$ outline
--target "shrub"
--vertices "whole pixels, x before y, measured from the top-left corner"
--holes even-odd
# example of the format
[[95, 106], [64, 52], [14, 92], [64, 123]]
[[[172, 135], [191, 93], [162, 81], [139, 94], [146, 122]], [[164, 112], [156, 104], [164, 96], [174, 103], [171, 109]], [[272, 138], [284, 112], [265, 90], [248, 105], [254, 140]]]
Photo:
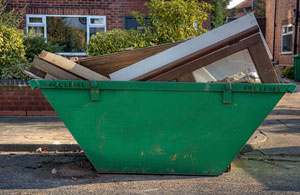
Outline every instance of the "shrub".
[[26, 8], [25, 6], [23, 9], [13, 9], [9, 11], [5, 11], [7, 10], [7, 6], [9, 2], [9, 1], [0, 0], [0, 26], [5, 25], [5, 26], [15, 28], [19, 27], [19, 26], [23, 19], [24, 12]]
[[28, 35], [24, 37], [24, 41], [25, 51], [26, 52], [25, 56], [28, 60], [29, 62], [33, 61], [34, 56], [38, 55], [39, 54], [44, 50], [54, 53], [57, 52], [61, 52], [63, 49], [63, 47], [59, 46], [56, 44], [54, 44], [50, 41], [46, 42], [45, 38], [37, 35], [32, 34], [34, 33], [29, 33]]
[[89, 44], [88, 43], [87, 51], [89, 56], [102, 55], [110, 53], [118, 52], [123, 51], [127, 48], [133, 47], [134, 48], [139, 48], [154, 45], [147, 38], [146, 36], [138, 31], [134, 30], [124, 30], [114, 29], [116, 30], [112, 30], [105, 33], [98, 33], [90, 37]]
[[171, 42], [182, 41], [187, 39], [192, 36], [197, 36], [207, 31], [206, 29], [202, 27], [203, 22], [209, 18], [208, 11], [212, 8], [211, 5], [203, 1], [199, 2], [196, 0], [173, 0], [169, 1], [159, 0], [151, 0], [151, 2], [145, 4], [149, 9], [149, 13], [146, 15], [150, 17], [150, 21], [145, 21], [145, 15], [137, 12], [133, 12], [133, 16], [134, 16], [145, 31], [152, 40], [151, 41], [159, 44]]
[[294, 79], [294, 67], [289, 67], [285, 68], [281, 74], [282, 77], [285, 77], [290, 79]]
[[26, 63], [27, 61], [25, 57], [25, 49], [23, 43], [23, 35], [22, 31], [9, 27], [4, 26], [6, 25], [1, 25], [0, 28], [0, 74], [1, 78], [18, 78], [22, 79], [27, 78], [22, 72], [23, 69], [26, 69]]

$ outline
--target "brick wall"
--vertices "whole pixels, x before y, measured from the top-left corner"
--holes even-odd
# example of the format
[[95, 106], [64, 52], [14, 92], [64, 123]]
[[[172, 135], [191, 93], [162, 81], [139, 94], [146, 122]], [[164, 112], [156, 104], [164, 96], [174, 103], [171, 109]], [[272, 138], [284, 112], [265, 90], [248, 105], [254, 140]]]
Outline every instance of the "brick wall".
[[[138, 11], [143, 13], [147, 13], [147, 9], [144, 5], [145, 2], [150, 0], [139, 0], [135, 1], [125, 0], [10, 0], [9, 9], [16, 8], [24, 8], [27, 4], [26, 14], [38, 14], [61, 15], [105, 15], [107, 18], [107, 28], [108, 30], [116, 28], [124, 29], [124, 16], [127, 16], [132, 11]], [[25, 28], [25, 19], [21, 26]]]
[[[148, 11], [147, 7], [143, 4], [151, 0], [10, 0], [9, 9], [16, 8], [24, 8], [27, 4], [26, 14], [37, 14], [60, 15], [102, 15], [106, 16], [107, 22], [107, 29], [109, 30], [117, 28], [124, 29], [124, 16], [130, 16], [132, 11], [137, 11], [143, 13], [147, 13]], [[210, 22], [205, 22], [204, 24], [205, 28], [210, 29]], [[24, 28], [26, 27], [25, 20], [25, 15], [24, 20], [20, 27]]]
[[[274, 18], [275, 10], [275, 0], [266, 0], [266, 40], [274, 59], [275, 60], [279, 62], [279, 64], [293, 64], [293, 54], [282, 54], [281, 51], [281, 42], [282, 26], [285, 25], [290, 24], [294, 24], [293, 10], [296, 8], [296, 0], [277, 0], [277, 8], [276, 21], [275, 34], [275, 38], [274, 37], [274, 22], [275, 16]], [[273, 39], [275, 39], [275, 48], [274, 53], [273, 52]], [[299, 52], [299, 46], [298, 48], [298, 54]]]
[[32, 89], [28, 86], [24, 85], [23, 86], [11, 85], [0, 85], [0, 116], [23, 116], [46, 115], [57, 115], [56, 113], [46, 99], [39, 89]]

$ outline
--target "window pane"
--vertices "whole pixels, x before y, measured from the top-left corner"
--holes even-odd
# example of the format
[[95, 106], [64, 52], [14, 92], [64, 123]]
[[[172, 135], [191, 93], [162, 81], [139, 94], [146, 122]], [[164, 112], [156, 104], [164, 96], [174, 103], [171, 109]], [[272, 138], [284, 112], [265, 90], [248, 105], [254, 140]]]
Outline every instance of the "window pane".
[[287, 27], [283, 27], [283, 29], [282, 27], [283, 33], [287, 33]]
[[29, 29], [29, 33], [33, 33], [35, 35], [44, 36], [44, 27], [29, 27], [28, 31]]
[[90, 27], [90, 36], [95, 34], [99, 32], [100, 33], [101, 32], [105, 32], [105, 28], [103, 27]]
[[282, 36], [282, 52], [291, 52], [292, 50], [292, 35], [290, 34], [291, 35], [286, 35]]
[[32, 17], [34, 18], [29, 18], [29, 22], [32, 23], [42, 23], [42, 21], [43, 23], [42, 18], [38, 18]]
[[259, 83], [261, 82], [258, 75], [254, 64], [250, 54], [248, 50], [244, 49], [244, 50], [240, 51], [210, 64], [193, 72], [193, 75], [197, 83], [198, 82], [204, 82], [202, 83], [211, 82], [226, 82], [235, 83], [233, 82]]
[[293, 31], [293, 27], [291, 26], [289, 27], [288, 28], [288, 32], [292, 32]]
[[104, 24], [104, 19], [102, 18], [91, 18], [91, 24]]
[[86, 17], [47, 17], [47, 40], [57, 44], [64, 47], [63, 52], [85, 52], [86, 38], [86, 27], [87, 29], [86, 21]]

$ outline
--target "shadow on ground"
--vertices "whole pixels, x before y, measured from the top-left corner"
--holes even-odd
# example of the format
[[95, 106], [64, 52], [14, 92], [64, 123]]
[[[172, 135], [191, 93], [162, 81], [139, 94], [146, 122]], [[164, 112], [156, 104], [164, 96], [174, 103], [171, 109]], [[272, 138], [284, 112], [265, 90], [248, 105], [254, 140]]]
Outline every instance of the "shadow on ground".
[[0, 123], [4, 123], [21, 124], [32, 123], [34, 124], [40, 122], [62, 122], [60, 118], [57, 116], [23, 116], [16, 116], [12, 117], [10, 116], [8, 117], [4, 116], [0, 116]]

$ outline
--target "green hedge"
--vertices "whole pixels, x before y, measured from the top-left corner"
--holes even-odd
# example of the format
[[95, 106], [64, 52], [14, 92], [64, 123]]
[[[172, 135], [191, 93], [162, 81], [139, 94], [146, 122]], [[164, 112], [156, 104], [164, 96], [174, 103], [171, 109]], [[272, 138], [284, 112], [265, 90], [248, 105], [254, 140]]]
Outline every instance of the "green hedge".
[[6, 25], [1, 25], [0, 28], [0, 77], [3, 78], [14, 78], [27, 79], [28, 77], [22, 73], [22, 69], [23, 70], [28, 68], [26, 56], [25, 58], [25, 48], [23, 44], [23, 36], [24, 38], [23, 32], [14, 28], [8, 27], [4, 26]]
[[105, 32], [107, 33], [98, 33], [90, 37], [89, 44], [88, 43], [87, 51], [89, 56], [102, 55], [116, 52], [125, 51], [126, 48], [131, 48], [129, 47], [138, 48], [145, 47], [154, 45], [146, 36], [146, 35], [139, 32], [140, 31], [132, 30], [124, 30], [114, 29], [116, 30], [112, 30]]

